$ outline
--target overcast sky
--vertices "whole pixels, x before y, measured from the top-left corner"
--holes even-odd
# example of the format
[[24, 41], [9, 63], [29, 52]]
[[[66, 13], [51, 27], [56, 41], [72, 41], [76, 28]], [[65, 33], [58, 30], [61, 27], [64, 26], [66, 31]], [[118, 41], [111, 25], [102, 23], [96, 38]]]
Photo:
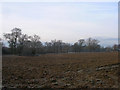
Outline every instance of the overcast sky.
[[63, 2], [44, 2], [46, 3], [40, 2], [29, 2], [18, 3], [13, 2], [9, 3], [2, 3], [2, 11], [0, 15], [2, 15], [2, 33], [11, 32], [9, 31], [15, 27], [21, 28], [23, 33], [25, 33], [29, 35], [33, 35], [35, 34], [40, 35], [42, 41], [48, 41], [56, 39], [59, 40], [59, 39], [68, 42], [72, 43], [77, 41], [78, 39], [91, 37], [99, 39], [101, 42], [101, 44], [107, 45], [111, 45], [115, 43], [117, 43], [118, 33], [118, 3], [116, 2], [71, 2], [67, 3]]

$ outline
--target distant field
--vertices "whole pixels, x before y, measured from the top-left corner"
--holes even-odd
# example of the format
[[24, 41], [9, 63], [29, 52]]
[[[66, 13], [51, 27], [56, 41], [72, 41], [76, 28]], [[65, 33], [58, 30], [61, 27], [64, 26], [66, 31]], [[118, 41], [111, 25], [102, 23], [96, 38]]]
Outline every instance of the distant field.
[[33, 88], [99, 88], [97, 87], [106, 88], [118, 88], [118, 76], [120, 73], [118, 73], [119, 64], [118, 61], [118, 53], [116, 52], [106, 52], [104, 53], [90, 53], [64, 54], [49, 54], [38, 56], [32, 56], [28, 57], [24, 56], [3, 56], [3, 72], [2, 70], [3, 76], [3, 87], [26, 88], [24, 87]]

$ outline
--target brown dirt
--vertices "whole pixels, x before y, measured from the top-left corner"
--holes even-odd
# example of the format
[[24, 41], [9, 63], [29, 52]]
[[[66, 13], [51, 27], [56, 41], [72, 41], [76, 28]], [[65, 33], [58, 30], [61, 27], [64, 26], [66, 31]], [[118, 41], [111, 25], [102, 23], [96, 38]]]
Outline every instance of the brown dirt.
[[86, 53], [66, 54], [49, 54], [38, 56], [29, 57], [21, 56], [3, 56], [3, 71], [2, 69], [3, 77], [3, 87], [16, 88], [26, 88], [24, 87], [31, 88], [118, 88], [118, 76], [120, 73], [118, 73], [118, 64], [119, 66], [118, 57], [118, 53], [116, 52], [107, 52], [105, 53]]

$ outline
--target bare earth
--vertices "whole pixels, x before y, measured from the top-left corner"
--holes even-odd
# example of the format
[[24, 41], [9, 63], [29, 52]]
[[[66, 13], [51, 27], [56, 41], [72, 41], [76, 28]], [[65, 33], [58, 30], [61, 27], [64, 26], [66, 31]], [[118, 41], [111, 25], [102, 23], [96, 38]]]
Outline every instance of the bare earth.
[[120, 75], [120, 72], [118, 72], [119, 65], [118, 58], [118, 53], [116, 52], [107, 52], [103, 53], [86, 53], [66, 54], [45, 54], [47, 55], [24, 57], [26, 56], [3, 56], [3, 71], [2, 69], [3, 77], [3, 87], [14, 88], [118, 88], [118, 75]]

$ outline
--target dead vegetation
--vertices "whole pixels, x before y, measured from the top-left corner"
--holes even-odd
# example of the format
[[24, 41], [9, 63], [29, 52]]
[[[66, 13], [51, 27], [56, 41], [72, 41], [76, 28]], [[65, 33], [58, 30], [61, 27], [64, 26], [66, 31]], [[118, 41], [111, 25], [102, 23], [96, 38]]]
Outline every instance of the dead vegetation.
[[19, 56], [3, 56], [3, 87], [16, 88], [118, 88], [118, 74], [119, 76], [118, 70], [119, 66], [118, 57], [118, 53], [116, 52], [107, 52], [103, 53], [86, 53], [66, 54], [49, 54], [38, 56], [31, 57]]

